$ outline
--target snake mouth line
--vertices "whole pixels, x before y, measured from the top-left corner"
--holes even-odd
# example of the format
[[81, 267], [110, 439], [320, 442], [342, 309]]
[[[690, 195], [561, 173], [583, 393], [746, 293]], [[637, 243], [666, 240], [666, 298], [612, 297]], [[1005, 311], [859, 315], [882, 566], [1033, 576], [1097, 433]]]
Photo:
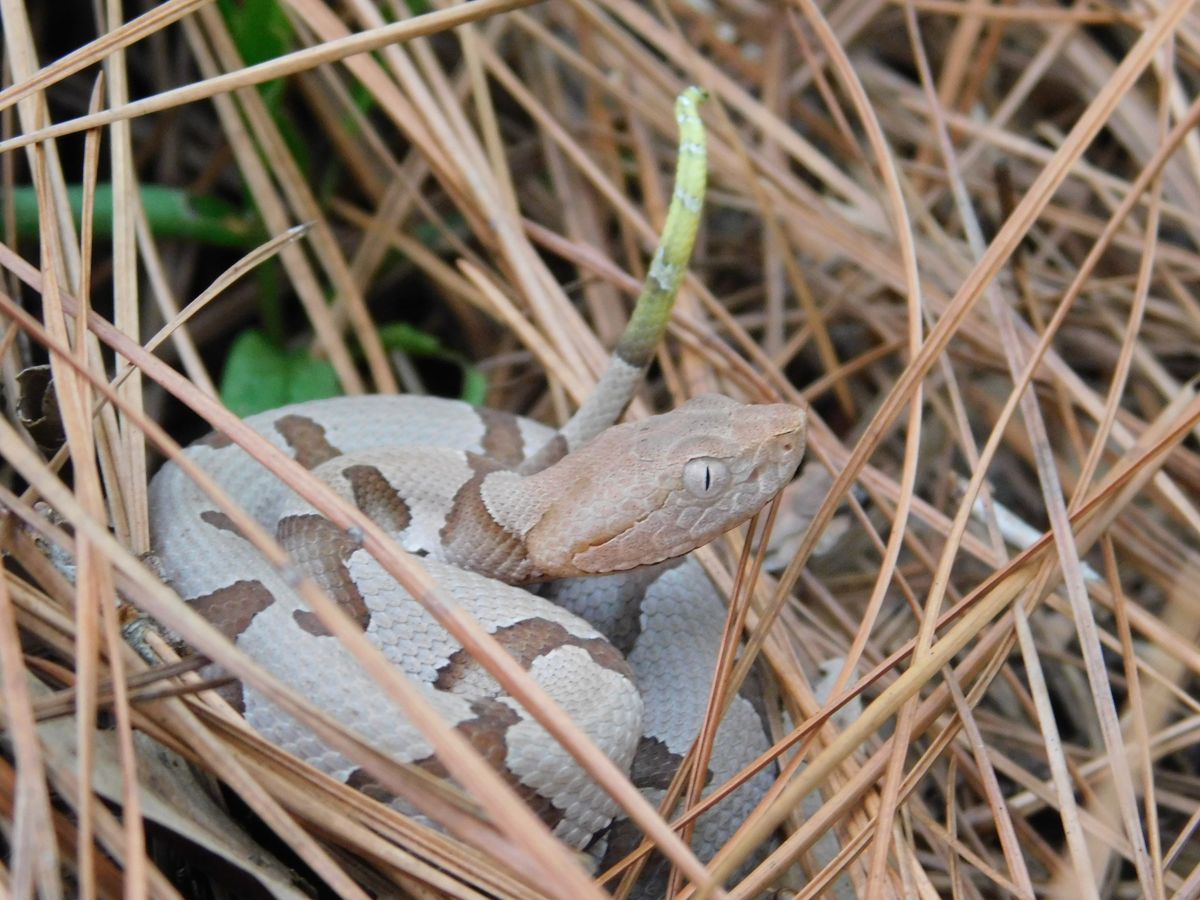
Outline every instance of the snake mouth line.
[[[578, 544], [571, 554], [571, 560], [580, 571], [592, 571], [579, 564], [578, 559], [584, 553], [599, 549], [628, 534], [645, 522], [661, 508], [661, 506], [652, 509], [634, 519], [631, 523], [621, 530], [595, 540]], [[652, 565], [670, 557], [664, 555], [656, 559], [633, 562], [618, 568], [604, 567], [606, 571], [623, 571], [645, 565]]]

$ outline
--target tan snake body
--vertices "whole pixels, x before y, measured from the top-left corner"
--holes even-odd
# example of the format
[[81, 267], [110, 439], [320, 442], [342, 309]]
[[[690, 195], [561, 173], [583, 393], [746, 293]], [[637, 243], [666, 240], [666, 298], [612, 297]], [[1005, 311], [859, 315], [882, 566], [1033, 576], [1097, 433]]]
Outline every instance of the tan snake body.
[[[402, 547], [419, 555], [443, 588], [501, 642], [652, 800], [657, 800], [700, 731], [725, 619], [725, 605], [697, 562], [685, 555], [753, 514], [793, 476], [804, 450], [804, 411], [784, 404], [753, 406], [710, 394], [646, 421], [615, 426], [652, 355], [692, 243], [673, 247], [669, 225], [645, 294], [594, 398], [558, 433], [532, 421], [447, 400], [402, 396], [352, 397], [304, 403], [252, 417], [246, 421], [386, 527]], [[517, 703], [353, 540], [272, 478], [242, 450], [214, 434], [186, 451], [278, 538], [300, 568], [313, 576], [396, 666], [420, 684], [435, 705], [537, 810], [560, 837], [577, 847], [628, 849], [633, 835], [612, 822], [617, 807]], [[427, 742], [379, 693], [348, 651], [308, 611], [285, 575], [270, 567], [178, 467], [167, 465], [151, 483], [154, 550], [165, 578], [207, 618], [269, 670], [387, 754], [444, 775]], [[338, 779], [371, 790], [361, 770], [249, 687], [237, 685], [226, 695], [266, 738]], [[710, 789], [728, 780], [768, 746], [762, 722], [747, 699], [735, 698], [719, 728], [708, 774]], [[770, 784], [770, 773], [757, 776], [700, 819], [693, 845], [704, 858], [725, 840]], [[696, 137], [683, 104], [681, 163]], [[646, 304], [657, 299], [651, 338], [647, 336]], [[546, 582], [542, 597], [515, 585]]]

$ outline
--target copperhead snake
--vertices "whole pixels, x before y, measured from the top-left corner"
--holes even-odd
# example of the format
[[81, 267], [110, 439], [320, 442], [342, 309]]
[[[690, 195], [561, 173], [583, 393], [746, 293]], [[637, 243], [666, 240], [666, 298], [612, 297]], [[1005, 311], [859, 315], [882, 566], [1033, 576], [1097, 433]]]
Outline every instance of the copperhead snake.
[[[676, 187], [664, 235], [630, 324], [594, 394], [558, 432], [526, 419], [449, 400], [410, 396], [347, 397], [302, 403], [250, 417], [247, 423], [385, 526], [404, 549], [417, 554], [442, 587], [508, 649], [652, 800], [657, 800], [701, 728], [726, 614], [722, 599], [690, 552], [756, 513], [794, 474], [804, 451], [805, 413], [790, 404], [748, 405], [717, 395], [700, 396], [668, 414], [616, 426], [651, 360], [690, 255], [704, 187], [704, 133], [695, 107], [702, 95], [691, 88], [677, 102], [681, 138]], [[398, 668], [420, 684], [438, 708], [509, 780], [563, 840], [601, 856], [630, 844], [612, 802], [481, 667], [347, 535], [274, 479], [239, 448], [216, 433], [192, 445], [186, 452], [264, 524]], [[268, 565], [177, 465], [167, 464], [151, 483], [151, 525], [158, 568], [183, 598], [281, 679], [394, 758], [441, 771], [428, 743], [379, 694], [348, 651], [308, 611], [285, 575]], [[238, 684], [226, 694], [254, 728], [282, 748], [343, 781], [369, 788], [359, 769], [249, 687]], [[763, 724], [751, 701], [735, 697], [718, 732], [709, 772], [710, 787], [724, 782], [768, 747]], [[693, 845], [702, 858], [712, 854], [765, 792], [771, 774], [761, 773], [700, 819]]]

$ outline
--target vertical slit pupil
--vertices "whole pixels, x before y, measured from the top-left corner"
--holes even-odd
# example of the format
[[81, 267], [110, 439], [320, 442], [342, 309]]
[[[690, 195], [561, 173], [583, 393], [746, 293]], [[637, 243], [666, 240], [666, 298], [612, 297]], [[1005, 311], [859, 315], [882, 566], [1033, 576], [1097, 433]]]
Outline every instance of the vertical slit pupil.
[[708, 491], [711, 485], [711, 471], [710, 467], [706, 466], [705, 469], [705, 490]]

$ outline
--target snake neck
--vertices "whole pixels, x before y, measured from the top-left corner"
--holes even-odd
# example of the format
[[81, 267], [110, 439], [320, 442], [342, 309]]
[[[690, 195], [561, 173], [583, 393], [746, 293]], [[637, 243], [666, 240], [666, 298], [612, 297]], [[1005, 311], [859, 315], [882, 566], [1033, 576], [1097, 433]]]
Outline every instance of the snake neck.
[[472, 458], [475, 473], [455, 494], [440, 535], [440, 553], [449, 563], [514, 584], [527, 584], [558, 576], [530, 557], [527, 536], [553, 504], [555, 496], [562, 491], [562, 462], [535, 474], [524, 475], [484, 458]]
[[[484, 459], [473, 460], [476, 473], [457, 493], [440, 535], [443, 555], [450, 563], [518, 585], [595, 573], [582, 570], [574, 562], [574, 550], [600, 532], [604, 517], [598, 517], [596, 530], [589, 524], [595, 516], [584, 504], [575, 505], [572, 499], [590, 491], [596, 478], [603, 477], [590, 453], [576, 451], [543, 470], [527, 475]], [[547, 543], [542, 537], [549, 522], [561, 522], [564, 514], [570, 519], [570, 526], [559, 528], [563, 540]]]

